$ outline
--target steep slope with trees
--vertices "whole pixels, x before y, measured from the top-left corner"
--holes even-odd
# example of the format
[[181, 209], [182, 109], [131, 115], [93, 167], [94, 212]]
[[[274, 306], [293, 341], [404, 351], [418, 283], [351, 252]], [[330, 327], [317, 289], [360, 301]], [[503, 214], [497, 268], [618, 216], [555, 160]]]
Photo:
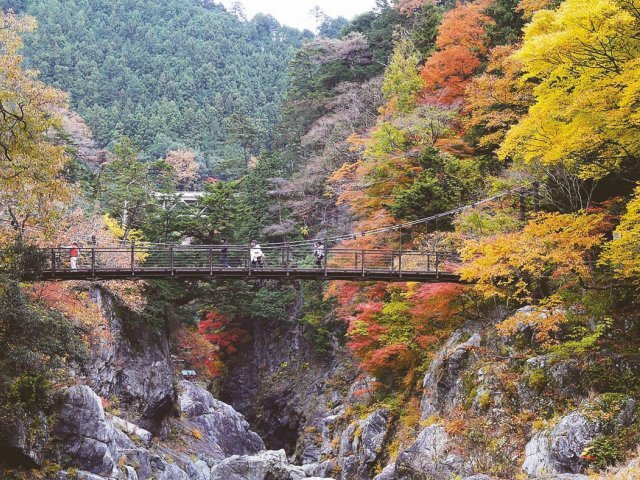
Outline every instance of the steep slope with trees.
[[279, 105], [287, 87], [286, 67], [293, 54], [311, 34], [282, 26], [271, 16], [258, 15], [250, 21], [234, 15], [215, 3], [190, 0], [115, 2], [29, 0], [24, 2], [0, 2], [2, 9], [12, 8], [35, 17], [40, 28], [27, 38], [25, 54], [29, 64], [40, 70], [43, 80], [70, 93], [72, 107], [84, 117], [101, 147], [112, 144], [123, 133], [132, 138], [145, 155], [152, 158], [163, 156], [169, 150], [180, 148], [197, 152], [200, 161], [224, 174], [224, 169], [241, 169], [242, 164], [220, 165], [221, 160], [239, 157], [243, 145], [242, 130], [251, 129], [250, 155], [255, 155], [270, 145], [272, 138], [271, 129], [279, 117]]

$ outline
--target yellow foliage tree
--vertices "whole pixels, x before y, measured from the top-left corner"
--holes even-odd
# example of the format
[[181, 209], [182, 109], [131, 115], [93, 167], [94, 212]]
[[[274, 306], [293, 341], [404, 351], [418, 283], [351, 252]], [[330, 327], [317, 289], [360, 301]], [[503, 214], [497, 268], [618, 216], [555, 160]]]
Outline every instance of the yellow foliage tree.
[[640, 113], [637, 108], [640, 97], [640, 0], [566, 0], [555, 10], [540, 10], [526, 28], [523, 46], [515, 55], [515, 59], [521, 62], [524, 73], [522, 82], [535, 81], [537, 85], [534, 90], [535, 102], [525, 117], [509, 131], [499, 153], [502, 158], [512, 158], [528, 163], [539, 162], [546, 165], [564, 165], [570, 169], [577, 168], [581, 177], [598, 179], [621, 168], [625, 162], [636, 163], [640, 157]]
[[605, 247], [600, 263], [604, 265], [609, 265], [613, 270], [615, 277], [622, 279], [630, 279], [636, 282], [640, 282], [640, 187], [638, 187], [632, 200], [628, 203], [626, 212], [623, 216], [619, 225], [614, 234], [614, 240], [608, 243]]
[[38, 227], [38, 233], [53, 232], [64, 202], [68, 197], [68, 191], [61, 173], [67, 161], [63, 145], [53, 145], [50, 136], [53, 131], [61, 127], [61, 120], [54, 110], [65, 106], [67, 99], [65, 94], [38, 81], [36, 71], [23, 69], [22, 58], [18, 53], [22, 46], [22, 33], [35, 30], [35, 21], [29, 17], [19, 18], [10, 13], [1, 13], [0, 18], [0, 214], [4, 223], [3, 230], [21, 239], [30, 228]]
[[555, 293], [558, 289], [568, 287], [589, 276], [591, 268], [587, 260], [590, 251], [602, 241], [600, 230], [604, 218], [600, 215], [579, 213], [577, 214], [541, 214], [528, 223], [521, 231], [496, 235], [479, 240], [471, 240], [466, 243], [462, 251], [462, 257], [465, 262], [460, 272], [463, 280], [475, 283], [476, 290], [486, 298], [497, 297], [518, 302], [536, 302]]
[[532, 92], [532, 87], [530, 83], [520, 84], [519, 80], [522, 73], [520, 62], [513, 57], [514, 46], [498, 46], [491, 51], [489, 63], [484, 73], [471, 81], [466, 90], [466, 102], [465, 111], [468, 115], [465, 123], [468, 128], [477, 130], [480, 136], [478, 143], [480, 147], [495, 150], [500, 146], [509, 127], [516, 124], [527, 112], [529, 107], [533, 101]]

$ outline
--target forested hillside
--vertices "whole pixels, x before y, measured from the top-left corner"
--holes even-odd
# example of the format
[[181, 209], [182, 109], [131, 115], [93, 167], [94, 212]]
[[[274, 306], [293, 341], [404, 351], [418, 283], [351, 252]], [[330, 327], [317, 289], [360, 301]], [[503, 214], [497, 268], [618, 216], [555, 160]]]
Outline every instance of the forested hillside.
[[[318, 36], [306, 39], [262, 16], [248, 23], [209, 3], [34, 1], [5, 3], [22, 13], [3, 13], [0, 31], [0, 416], [0, 474], [12, 478], [97, 479], [282, 480], [313, 478], [344, 480], [569, 480], [640, 478], [640, 18], [640, 0], [386, 0], [349, 22], [326, 19]], [[42, 270], [52, 261], [63, 274], [103, 263], [124, 272], [151, 264], [169, 250], [172, 272], [157, 280], [42, 281]], [[241, 261], [229, 265], [228, 249], [247, 245], [253, 238], [267, 248], [295, 243], [298, 255], [281, 279], [256, 279], [255, 271], [271, 267], [256, 260], [246, 275]], [[79, 162], [59, 113], [69, 104], [64, 88], [109, 151], [99, 169]], [[330, 281], [325, 273], [354, 260], [366, 279], [365, 251], [388, 256], [387, 271], [435, 273], [424, 282]], [[237, 278], [175, 279], [174, 260], [187, 258], [186, 242], [210, 253], [186, 259], [194, 266], [243, 273]], [[180, 203], [175, 193], [188, 188], [204, 192], [197, 205]], [[235, 178], [207, 178], [198, 158]], [[316, 272], [315, 281], [291, 279], [290, 267]], [[107, 258], [95, 258], [94, 244], [111, 249]]]
[[[191, 0], [174, 0], [162, 2], [134, 1], [18, 1], [0, 1], [0, 6], [31, 15], [38, 21], [38, 30], [26, 38], [25, 54], [29, 65], [39, 69], [43, 80], [70, 93], [71, 106], [85, 118], [101, 148], [110, 145], [122, 135], [130, 136], [147, 157], [158, 158], [170, 150], [180, 148], [196, 151], [200, 161], [219, 170], [240, 167], [244, 146], [252, 156], [269, 147], [273, 138], [273, 127], [279, 117], [280, 102], [287, 88], [287, 66], [293, 54], [311, 34], [282, 26], [272, 17], [259, 15], [250, 21], [235, 16], [216, 3]], [[225, 159], [238, 160], [239, 165], [219, 165]]]

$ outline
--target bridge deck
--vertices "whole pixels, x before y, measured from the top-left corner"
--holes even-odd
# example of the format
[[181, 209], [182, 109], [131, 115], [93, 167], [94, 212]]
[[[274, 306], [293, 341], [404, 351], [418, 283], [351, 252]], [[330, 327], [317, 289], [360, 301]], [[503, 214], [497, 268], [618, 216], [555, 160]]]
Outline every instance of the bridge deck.
[[319, 261], [313, 254], [313, 249], [295, 248], [284, 246], [264, 248], [261, 263], [251, 262], [252, 254], [250, 247], [196, 246], [157, 247], [139, 246], [113, 248], [81, 248], [76, 268], [72, 268], [69, 248], [43, 249], [48, 261], [39, 277], [44, 280], [100, 280], [123, 279], [294, 279], [324, 280], [445, 282], [460, 282], [460, 276], [453, 272], [455, 260], [451, 255], [443, 252], [425, 252], [390, 250], [361, 250], [329, 249]]

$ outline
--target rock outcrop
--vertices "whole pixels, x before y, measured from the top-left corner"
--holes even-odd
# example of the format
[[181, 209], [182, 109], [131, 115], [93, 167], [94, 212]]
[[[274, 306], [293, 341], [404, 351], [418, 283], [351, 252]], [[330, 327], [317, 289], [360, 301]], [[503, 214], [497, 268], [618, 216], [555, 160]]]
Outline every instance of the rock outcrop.
[[463, 459], [449, 451], [449, 437], [443, 426], [435, 424], [424, 429], [419, 435], [414, 443], [407, 449], [399, 453], [398, 457], [395, 463], [395, 479], [410, 480], [420, 478], [431, 478], [435, 480], [449, 480], [453, 474], [459, 474], [463, 469]]
[[179, 407], [186, 421], [187, 427], [198, 432], [196, 436], [202, 436], [198, 450], [208, 455], [214, 460], [218, 461], [233, 455], [250, 455], [255, 454], [265, 449], [264, 443], [258, 435], [249, 429], [249, 425], [241, 414], [236, 411], [230, 406], [216, 399], [208, 392], [192, 382], [182, 381], [179, 385]]
[[120, 306], [114, 297], [100, 288], [90, 288], [91, 299], [100, 307], [102, 315], [108, 320], [108, 334], [94, 336], [91, 348], [91, 362], [88, 383], [99, 395], [105, 398], [117, 397], [128, 417], [126, 419], [156, 434], [173, 405], [176, 398], [173, 383], [173, 368], [166, 336], [143, 324], [124, 308]]
[[617, 429], [628, 425], [633, 421], [636, 404], [635, 400], [628, 398], [615, 406], [607, 405], [607, 409], [614, 408], [618, 411], [607, 412], [607, 416], [614, 412], [613, 419], [606, 421], [600, 418], [586, 407], [575, 411], [562, 418], [558, 423], [551, 428], [537, 433], [526, 446], [523, 470], [532, 477], [544, 477], [548, 475], [563, 474], [575, 474], [583, 472], [587, 468], [587, 463], [583, 457], [583, 453], [586, 447], [600, 435], [609, 434]]
[[231, 456], [212, 468], [210, 479], [213, 480], [301, 480], [308, 477], [302, 468], [290, 465], [283, 449], [278, 451], [265, 451], [255, 455], [251, 455]]
[[69, 388], [64, 395], [64, 399], [59, 409], [57, 427], [54, 433], [59, 441], [60, 448], [59, 454], [69, 459], [69, 465], [100, 475], [107, 476], [114, 474], [119, 456], [117, 450], [115, 429], [106, 417], [99, 397], [87, 386], [83, 385]]
[[350, 424], [342, 433], [340, 441], [340, 450], [338, 458], [338, 462], [344, 478], [365, 480], [370, 478], [370, 469], [380, 454], [388, 427], [388, 411], [384, 409], [378, 409], [364, 419]]
[[478, 333], [473, 333], [466, 341], [462, 341], [464, 334], [463, 330], [454, 333], [432, 362], [423, 382], [423, 394], [421, 406], [423, 420], [431, 415], [448, 410], [459, 402], [462, 385], [461, 373], [468, 363], [473, 348], [480, 346], [481, 338]]

